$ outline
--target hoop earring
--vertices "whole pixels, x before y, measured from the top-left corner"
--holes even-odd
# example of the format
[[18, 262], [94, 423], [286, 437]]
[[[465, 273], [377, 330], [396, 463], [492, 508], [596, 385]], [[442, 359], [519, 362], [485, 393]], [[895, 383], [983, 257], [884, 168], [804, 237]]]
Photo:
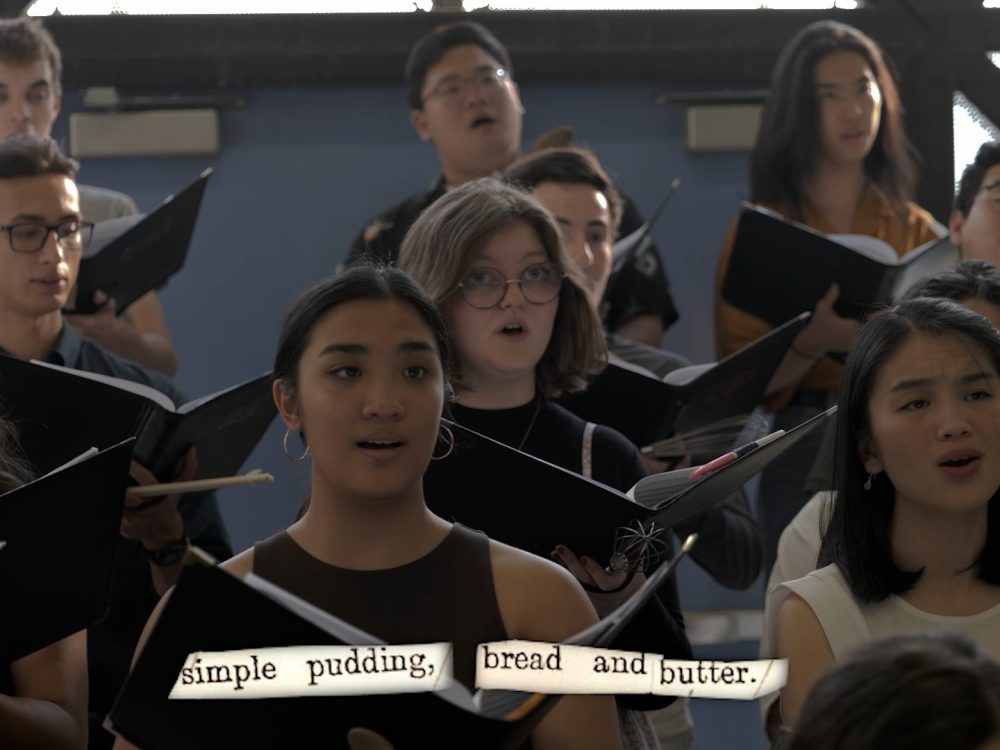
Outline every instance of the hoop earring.
[[[448, 444], [448, 449], [442, 456], [431, 456], [431, 461], [441, 460], [445, 459], [453, 453], [455, 445], [455, 441], [453, 433], [446, 424], [442, 423], [439, 428], [440, 432], [444, 433], [443, 438]], [[443, 436], [439, 435], [439, 440], [441, 440]]]
[[288, 443], [291, 432], [290, 428], [286, 430], [283, 439], [283, 449], [287, 458], [294, 462], [301, 462], [309, 456], [309, 446], [305, 445], [305, 450], [300, 456], [293, 456], [289, 451]]
[[873, 473], [869, 473], [868, 477], [863, 486], [865, 491], [870, 491], [872, 487], [873, 480], [875, 475]]

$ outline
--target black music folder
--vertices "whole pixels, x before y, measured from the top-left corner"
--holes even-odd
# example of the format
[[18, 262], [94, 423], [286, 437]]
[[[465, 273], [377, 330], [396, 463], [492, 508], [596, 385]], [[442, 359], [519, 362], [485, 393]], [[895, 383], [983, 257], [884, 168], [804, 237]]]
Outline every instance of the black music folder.
[[773, 211], [746, 203], [739, 221], [731, 258], [721, 292], [725, 301], [775, 326], [804, 311], [810, 311], [835, 281], [840, 286], [840, 296], [834, 308], [841, 315], [860, 319], [871, 310], [897, 300], [918, 281], [959, 262], [959, 251], [945, 238], [927, 243], [898, 258], [889, 245], [874, 238], [857, 235], [825, 235], [801, 224], [789, 221]]
[[9, 663], [89, 626], [104, 617], [109, 600], [112, 568], [126, 492], [133, 439], [129, 440], [0, 495], [0, 578], [0, 594], [5, 606], [0, 621], [0, 663]]
[[101, 290], [114, 299], [119, 314], [138, 298], [162, 285], [183, 267], [194, 230], [208, 179], [212, 172], [211, 168], [204, 170], [197, 180], [176, 194], [167, 197], [163, 203], [150, 213], [115, 218], [96, 223], [91, 242], [81, 259], [77, 281], [65, 311], [86, 314], [96, 312], [100, 307], [93, 302], [94, 291]]
[[208, 396], [178, 406], [155, 388], [119, 378], [0, 355], [0, 411], [18, 426], [24, 451], [37, 471], [49, 471], [94, 444], [107, 445], [135, 435], [135, 459], [152, 471], [161, 482], [172, 479], [178, 463], [189, 444], [196, 447], [198, 467], [195, 479], [235, 474], [263, 435], [276, 414], [269, 373]]
[[679, 368], [660, 380], [639, 369], [610, 364], [589, 383], [586, 391], [562, 396], [558, 402], [581, 418], [615, 428], [636, 445], [644, 446], [668, 437], [676, 432], [682, 434], [735, 416], [749, 415], [762, 399], [768, 384], [794, 338], [809, 319], [811, 313], [803, 313], [716, 363]]
[[[627, 494], [517, 450], [456, 424], [449, 424], [455, 436], [455, 449], [447, 458], [432, 462], [424, 476], [424, 492], [427, 505], [439, 516], [482, 531], [494, 539], [547, 558], [555, 547], [561, 543], [577, 553], [607, 563], [615, 551], [619, 529], [635, 529], [640, 522], [647, 531], [652, 521], [658, 528], [670, 528], [690, 517], [701, 514], [733, 492], [827, 418], [833, 410], [821, 414], [676, 493], [672, 493], [647, 507], [632, 501]], [[655, 474], [641, 480], [632, 491], [660, 481]]]
[[[108, 729], [146, 750], [248, 750], [291, 746], [347, 750], [347, 732], [360, 726], [381, 735], [397, 750], [447, 746], [498, 750], [518, 748], [555, 702], [555, 696], [507, 690], [476, 690], [473, 694], [456, 681], [450, 689], [436, 692], [355, 696], [308, 696], [287, 698], [186, 700], [168, 698], [189, 653], [197, 651], [223, 651], [287, 646], [380, 645], [386, 643], [253, 574], [241, 580], [213, 565], [207, 555], [196, 551], [190, 554], [185, 568], [106, 722]], [[573, 645], [607, 647], [671, 573], [684, 551], [662, 566], [625, 602], [599, 622], [564, 641]]]
[[248, 699], [167, 699], [190, 652], [219, 651], [291, 646], [380, 645], [385, 642], [253, 575], [241, 580], [215, 566], [187, 565], [105, 723], [108, 729], [147, 750], [245, 750], [256, 748], [310, 747], [347, 750], [347, 731], [360, 727], [379, 733], [397, 750], [444, 746], [444, 740], [453, 747], [517, 748], [554, 702], [530, 693], [510, 691], [477, 691], [473, 694], [457, 681], [447, 691], [357, 696], [314, 696]]

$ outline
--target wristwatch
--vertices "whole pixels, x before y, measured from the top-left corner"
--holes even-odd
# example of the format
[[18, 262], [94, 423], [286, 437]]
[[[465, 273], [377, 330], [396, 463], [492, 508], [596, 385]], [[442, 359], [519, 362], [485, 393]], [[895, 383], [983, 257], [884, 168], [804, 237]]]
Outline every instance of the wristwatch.
[[157, 566], [170, 566], [180, 561], [184, 556], [189, 546], [189, 540], [186, 534], [182, 534], [181, 538], [157, 550], [150, 550], [142, 546], [151, 563]]

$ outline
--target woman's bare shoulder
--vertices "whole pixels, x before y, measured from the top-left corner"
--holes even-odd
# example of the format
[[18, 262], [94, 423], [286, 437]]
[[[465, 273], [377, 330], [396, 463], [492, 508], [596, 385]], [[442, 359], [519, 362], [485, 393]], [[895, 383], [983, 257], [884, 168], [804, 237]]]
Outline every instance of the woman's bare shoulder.
[[220, 564], [220, 567], [235, 576], [240, 578], [253, 571], [254, 549], [255, 548], [251, 547]]
[[491, 540], [490, 547], [494, 581], [498, 603], [508, 633], [511, 637], [518, 638], [558, 641], [585, 628], [597, 621], [596, 614], [584, 590], [569, 572], [553, 562], [504, 544]]

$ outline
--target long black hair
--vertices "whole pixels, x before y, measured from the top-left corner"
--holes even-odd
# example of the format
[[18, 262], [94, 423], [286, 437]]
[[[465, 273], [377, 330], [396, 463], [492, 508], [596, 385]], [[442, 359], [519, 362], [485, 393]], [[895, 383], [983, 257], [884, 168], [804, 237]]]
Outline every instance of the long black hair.
[[[869, 405], [873, 385], [881, 367], [914, 334], [957, 338], [987, 358], [987, 364], [1000, 374], [1000, 334], [985, 318], [953, 301], [945, 299], [917, 298], [903, 303], [874, 317], [866, 323], [856, 339], [846, 361], [840, 390], [836, 439], [836, 499], [820, 549], [819, 567], [836, 562], [855, 597], [864, 604], [878, 602], [893, 594], [902, 594], [916, 584], [923, 571], [902, 571], [893, 560], [890, 533], [896, 491], [884, 471], [874, 477], [869, 490], [863, 488], [868, 475], [859, 452], [859, 444], [871, 436]], [[999, 487], [989, 502], [986, 542], [975, 563], [977, 578], [993, 585], [1000, 585], [1000, 491]]]
[[827, 20], [814, 23], [799, 31], [783, 48], [773, 70], [769, 94], [765, 104], [758, 136], [750, 157], [750, 192], [752, 201], [791, 205], [801, 212], [805, 187], [814, 172], [820, 147], [819, 106], [814, 83], [815, 68], [821, 59], [833, 53], [847, 51], [859, 54], [871, 69], [882, 94], [880, 127], [871, 150], [864, 160], [864, 173], [900, 211], [913, 194], [917, 171], [911, 147], [902, 125], [902, 108], [897, 88], [878, 45], [861, 31], [842, 23]]

